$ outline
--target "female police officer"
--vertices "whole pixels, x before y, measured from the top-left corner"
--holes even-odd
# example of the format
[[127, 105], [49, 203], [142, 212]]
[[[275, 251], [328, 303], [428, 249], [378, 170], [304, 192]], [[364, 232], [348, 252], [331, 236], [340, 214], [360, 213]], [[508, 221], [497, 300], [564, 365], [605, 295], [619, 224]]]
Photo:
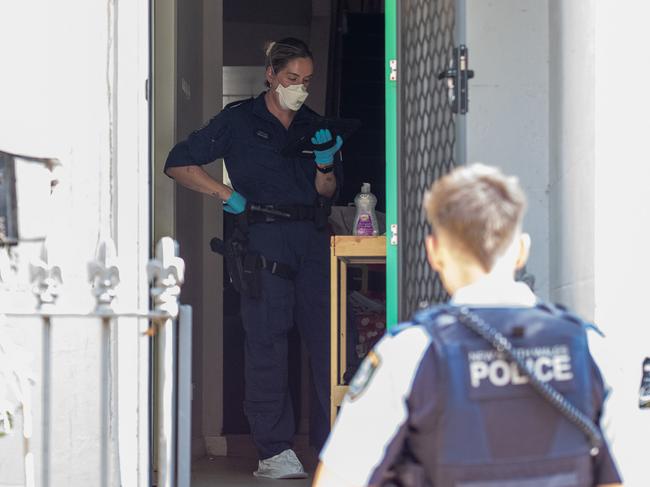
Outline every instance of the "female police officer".
[[[328, 433], [329, 374], [328, 370], [329, 318], [328, 236], [323, 227], [323, 208], [327, 208], [336, 191], [340, 164], [333, 160], [343, 143], [339, 136], [334, 141], [329, 130], [318, 130], [319, 116], [303, 105], [313, 72], [312, 54], [303, 42], [293, 38], [286, 38], [269, 45], [266, 51], [266, 91], [255, 98], [229, 105], [206, 125], [175, 146], [168, 156], [164, 172], [180, 184], [223, 201], [225, 212], [248, 216], [245, 227], [248, 243], [245, 264], [255, 271], [259, 293], [241, 293], [242, 318], [246, 336], [245, 351], [245, 410], [260, 459], [256, 476], [274, 478], [299, 478], [307, 475], [291, 447], [294, 430], [294, 418], [288, 388], [287, 335], [295, 320], [310, 354], [312, 372], [319, 403], [312, 410], [312, 444], [321, 447]], [[330, 142], [329, 148], [315, 152], [312, 160], [282, 154], [282, 148], [306, 134], [315, 145]], [[200, 166], [224, 157], [234, 190], [215, 181]]]

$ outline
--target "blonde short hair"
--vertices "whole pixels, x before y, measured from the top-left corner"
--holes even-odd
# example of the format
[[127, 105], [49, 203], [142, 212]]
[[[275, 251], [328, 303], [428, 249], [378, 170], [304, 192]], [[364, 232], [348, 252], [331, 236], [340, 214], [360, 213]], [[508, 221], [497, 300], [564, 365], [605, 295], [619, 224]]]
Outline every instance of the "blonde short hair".
[[490, 271], [498, 257], [503, 254], [520, 228], [527, 203], [525, 195], [516, 177], [504, 175], [499, 169], [476, 163], [471, 165], [457, 168], [435, 182], [425, 195], [423, 203], [434, 236], [437, 230], [442, 230], [467, 252], [478, 260], [486, 272]]
[[[271, 67], [274, 73], [278, 73], [285, 68], [290, 61], [297, 58], [308, 58], [313, 60], [313, 56], [308, 46], [304, 42], [299, 39], [288, 37], [275, 41], [270, 41], [265, 44], [264, 50], [266, 58], [265, 63], [265, 68]], [[268, 81], [265, 81], [266, 86], [269, 87]]]

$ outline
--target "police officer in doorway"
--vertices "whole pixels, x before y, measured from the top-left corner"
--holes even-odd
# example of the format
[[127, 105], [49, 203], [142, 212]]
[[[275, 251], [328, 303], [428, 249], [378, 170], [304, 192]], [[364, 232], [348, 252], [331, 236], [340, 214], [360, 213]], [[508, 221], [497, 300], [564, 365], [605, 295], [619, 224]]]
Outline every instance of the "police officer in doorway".
[[[313, 74], [312, 54], [303, 42], [294, 38], [285, 38], [269, 45], [266, 50], [266, 91], [255, 98], [230, 104], [206, 125], [175, 146], [168, 155], [165, 173], [188, 188], [210, 195], [224, 202], [224, 211], [237, 215], [238, 231], [243, 238], [238, 249], [243, 249], [234, 265], [242, 270], [241, 312], [245, 334], [245, 410], [259, 455], [259, 466], [254, 476], [270, 478], [303, 478], [307, 476], [291, 445], [295, 429], [291, 398], [288, 389], [287, 334], [295, 322], [309, 352], [313, 380], [318, 398], [316, 408], [312, 407], [310, 431], [312, 444], [320, 449], [328, 434], [329, 380], [329, 237], [325, 228], [330, 207], [341, 178], [340, 149], [344, 141], [326, 129], [318, 128], [320, 117], [304, 104]], [[200, 166], [224, 157], [233, 188], [228, 187], [210, 177]], [[316, 147], [311, 160], [284, 153], [285, 148], [306, 135]]]
[[485, 487], [620, 486], [620, 478], [599, 426], [605, 395], [602, 377], [590, 354], [583, 321], [565, 309], [540, 302], [525, 284], [515, 281], [514, 273], [526, 263], [530, 240], [521, 230], [526, 201], [517, 180], [489, 167], [477, 164], [457, 169], [436, 182], [423, 201], [432, 230], [425, 243], [430, 266], [437, 271], [452, 300], [447, 304], [418, 311], [411, 322], [396, 326], [371, 350], [353, 379], [334, 428], [324, 448], [314, 487], [385, 486]]

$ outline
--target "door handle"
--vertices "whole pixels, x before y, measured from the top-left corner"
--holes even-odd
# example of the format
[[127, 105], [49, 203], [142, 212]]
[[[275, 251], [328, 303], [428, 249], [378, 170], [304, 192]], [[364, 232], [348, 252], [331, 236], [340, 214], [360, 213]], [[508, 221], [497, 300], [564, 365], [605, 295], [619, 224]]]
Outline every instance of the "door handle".
[[474, 71], [468, 69], [468, 49], [466, 45], [461, 45], [453, 49], [453, 56], [448, 69], [438, 74], [438, 80], [447, 80], [448, 97], [453, 113], [464, 115], [468, 112], [469, 98], [468, 93], [469, 89], [468, 84], [468, 80], [474, 78]]

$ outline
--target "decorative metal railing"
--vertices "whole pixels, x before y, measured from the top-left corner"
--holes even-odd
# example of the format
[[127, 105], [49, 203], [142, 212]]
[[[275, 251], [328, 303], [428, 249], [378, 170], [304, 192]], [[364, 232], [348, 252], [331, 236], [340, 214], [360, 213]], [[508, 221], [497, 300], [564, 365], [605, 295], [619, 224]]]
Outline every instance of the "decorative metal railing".
[[[115, 311], [114, 301], [120, 276], [114, 243], [109, 239], [101, 241], [98, 245], [95, 258], [88, 266], [88, 278], [96, 301], [95, 308], [89, 311], [61, 309], [57, 304], [63, 280], [61, 269], [48, 259], [47, 245], [43, 244], [40, 258], [31, 264], [31, 280], [38, 307], [30, 311], [13, 310], [0, 305], [0, 317], [7, 319], [25, 317], [39, 318], [42, 322], [42, 375], [40, 391], [42, 405], [40, 463], [40, 486], [51, 487], [51, 393], [52, 381], [51, 374], [53, 355], [51, 336], [53, 327], [62, 319], [97, 319], [102, 329], [99, 346], [100, 368], [100, 469], [97, 480], [99, 486], [120, 485], [117, 446], [109, 429], [111, 425], [110, 411], [116, 411], [116, 387], [111, 370], [115, 359], [111, 355], [111, 329], [121, 317], [137, 318], [149, 321], [149, 331], [144, 337], [154, 336], [155, 384], [147, 384], [156, 392], [153, 401], [157, 426], [153, 436], [156, 442], [154, 447], [157, 478], [153, 482], [160, 487], [189, 487], [189, 448], [178, 449], [175, 444], [182, 436], [182, 442], [189, 445], [190, 423], [189, 395], [191, 374], [191, 307], [179, 305], [179, 296], [184, 277], [185, 262], [178, 256], [178, 245], [172, 238], [164, 237], [157, 244], [154, 258], [147, 263], [152, 309]], [[27, 374], [14, 372], [13, 376], [17, 378], [13, 388], [22, 405], [25, 482], [26, 487], [34, 487], [36, 475], [34, 444], [32, 440], [34, 429], [33, 404], [29, 391], [34, 387], [34, 379]], [[177, 365], [179, 332], [181, 336], [182, 363]], [[0, 411], [0, 427], [3, 427], [3, 411]], [[177, 370], [181, 371], [182, 377], [177, 377]]]

